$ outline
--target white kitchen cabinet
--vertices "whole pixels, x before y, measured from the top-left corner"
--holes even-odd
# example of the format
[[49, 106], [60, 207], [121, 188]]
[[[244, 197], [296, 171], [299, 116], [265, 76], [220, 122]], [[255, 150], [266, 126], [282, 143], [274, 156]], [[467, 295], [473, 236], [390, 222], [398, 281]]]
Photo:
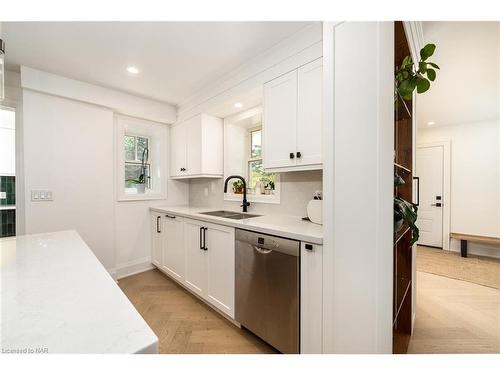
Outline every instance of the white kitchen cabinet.
[[207, 264], [208, 255], [204, 241], [204, 237], [206, 238], [204, 231], [206, 223], [194, 220], [186, 219], [184, 222], [184, 236], [185, 258], [185, 285], [192, 291], [202, 297], [207, 296], [208, 271]]
[[151, 222], [151, 227], [152, 235], [151, 242], [152, 240], [151, 255], [151, 263], [158, 267], [161, 267], [162, 261], [162, 246], [163, 242], [162, 226], [163, 223], [162, 218], [162, 214], [158, 212], [151, 212], [150, 216]]
[[264, 84], [263, 133], [263, 162], [265, 168], [274, 168], [291, 167], [295, 166], [296, 138], [297, 114], [297, 71], [295, 70]]
[[219, 178], [223, 177], [223, 120], [206, 114], [199, 114], [187, 120], [174, 125], [171, 128], [170, 138], [171, 146], [171, 159], [170, 174], [172, 178], [187, 178], [208, 177]]
[[307, 354], [322, 353], [322, 277], [322, 246], [305, 242], [301, 242], [301, 330], [300, 338], [301, 354]]
[[175, 216], [176, 215], [163, 214], [163, 235], [162, 239], [163, 259], [161, 267], [167, 274], [181, 283], [184, 281], [185, 269], [184, 231], [183, 218]]
[[232, 318], [235, 316], [235, 234], [235, 228], [212, 224], [207, 224], [206, 232], [208, 271], [207, 298], [210, 303]]
[[322, 165], [322, 110], [323, 106], [322, 99], [322, 60], [318, 59], [298, 69], [298, 93], [297, 116], [297, 152], [301, 152], [300, 157], [296, 157], [296, 163], [297, 167], [306, 166]]
[[280, 172], [300, 170], [322, 169], [322, 59], [320, 58], [264, 84], [263, 133], [263, 160], [264, 166], [268, 171]]

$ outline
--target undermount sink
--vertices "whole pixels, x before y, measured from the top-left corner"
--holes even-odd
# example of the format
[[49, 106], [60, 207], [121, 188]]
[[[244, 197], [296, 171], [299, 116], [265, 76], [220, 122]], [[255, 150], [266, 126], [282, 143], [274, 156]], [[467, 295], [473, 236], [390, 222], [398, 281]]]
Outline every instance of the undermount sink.
[[249, 214], [247, 213], [229, 211], [221, 210], [218, 211], [200, 212], [200, 214], [201, 214], [220, 217], [231, 219], [238, 220], [249, 218], [258, 217], [262, 215]]

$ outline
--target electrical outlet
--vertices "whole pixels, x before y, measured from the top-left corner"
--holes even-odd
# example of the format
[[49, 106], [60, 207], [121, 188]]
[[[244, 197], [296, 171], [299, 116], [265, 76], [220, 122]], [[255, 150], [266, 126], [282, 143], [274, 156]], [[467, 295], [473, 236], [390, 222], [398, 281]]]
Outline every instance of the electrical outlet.
[[0, 192], [0, 199], [6, 199], [6, 192]]

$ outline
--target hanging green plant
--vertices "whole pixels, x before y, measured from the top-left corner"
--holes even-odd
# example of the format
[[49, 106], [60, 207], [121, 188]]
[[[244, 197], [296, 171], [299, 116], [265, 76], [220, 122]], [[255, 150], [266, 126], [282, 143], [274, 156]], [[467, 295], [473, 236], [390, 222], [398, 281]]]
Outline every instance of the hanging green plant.
[[407, 100], [411, 99], [413, 91], [416, 89], [418, 94], [426, 92], [429, 89], [431, 84], [436, 78], [436, 70], [440, 69], [438, 65], [426, 60], [434, 54], [436, 48], [436, 44], [426, 44], [420, 51], [420, 60], [418, 64], [414, 64], [410, 55], [406, 56], [403, 60], [401, 66], [396, 68], [395, 79], [396, 92], [404, 99]]
[[[410, 244], [410, 246], [417, 242], [419, 238], [419, 230], [417, 226], [416, 226], [418, 207], [415, 203], [409, 202], [398, 196], [394, 197], [394, 232], [398, 232], [402, 228], [405, 223], [410, 227], [412, 234], [412, 238]], [[405, 180], [396, 173], [394, 175], [394, 186], [396, 187], [401, 186], [405, 184]]]

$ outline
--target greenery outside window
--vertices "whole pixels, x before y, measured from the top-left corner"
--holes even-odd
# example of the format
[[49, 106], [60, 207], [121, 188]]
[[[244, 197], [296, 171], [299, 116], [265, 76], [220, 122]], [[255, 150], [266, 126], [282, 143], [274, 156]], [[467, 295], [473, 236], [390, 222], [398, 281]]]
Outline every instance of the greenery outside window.
[[259, 194], [273, 195], [275, 191], [276, 177], [275, 173], [265, 173], [262, 160], [262, 127], [249, 129], [249, 138], [250, 142], [248, 164], [248, 177], [250, 193]]
[[[148, 154], [150, 147], [150, 141], [149, 137], [137, 135], [126, 134], [124, 137], [124, 147], [125, 181], [125, 188], [127, 189], [134, 188], [135, 183], [131, 180], [137, 180], [142, 172], [142, 160], [143, 154], [147, 156], [147, 159], [150, 159]], [[151, 190], [151, 166], [149, 161], [145, 163], [146, 187]], [[144, 152], [147, 148], [148, 151]]]

